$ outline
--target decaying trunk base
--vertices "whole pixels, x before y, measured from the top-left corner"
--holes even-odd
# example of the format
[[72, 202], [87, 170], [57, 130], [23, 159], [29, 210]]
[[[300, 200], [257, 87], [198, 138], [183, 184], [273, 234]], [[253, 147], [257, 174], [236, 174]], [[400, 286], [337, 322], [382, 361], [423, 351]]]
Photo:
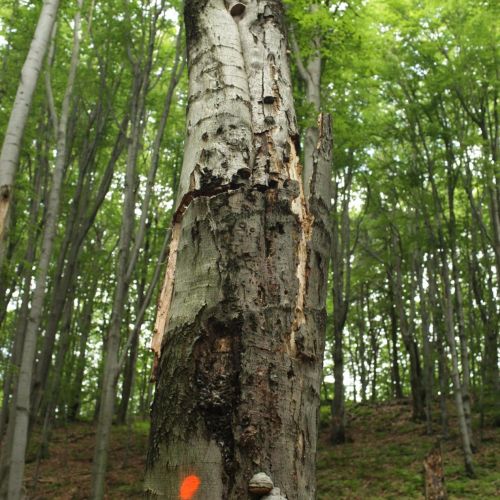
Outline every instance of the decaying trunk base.
[[250, 0], [234, 11], [232, 2], [191, 0], [186, 3], [186, 16], [190, 79], [186, 146], [164, 287], [161, 295], [153, 345], [157, 359], [157, 387], [152, 412], [152, 425], [147, 467], [146, 489], [150, 498], [193, 498], [182, 489], [188, 484], [198, 487], [196, 497], [211, 500], [255, 498], [248, 492], [248, 482], [257, 472], [265, 472], [288, 500], [315, 498], [315, 463], [320, 385], [326, 321], [325, 303], [330, 245], [328, 217], [330, 197], [331, 126], [329, 117], [320, 117], [320, 140], [317, 146], [310, 199], [305, 199], [296, 145], [297, 134], [286, 52], [281, 1], [273, 0]]
[[425, 490], [425, 496], [426, 500], [446, 500], [448, 497], [445, 484], [444, 472], [441, 447], [440, 441], [438, 441], [423, 462], [424, 468]]

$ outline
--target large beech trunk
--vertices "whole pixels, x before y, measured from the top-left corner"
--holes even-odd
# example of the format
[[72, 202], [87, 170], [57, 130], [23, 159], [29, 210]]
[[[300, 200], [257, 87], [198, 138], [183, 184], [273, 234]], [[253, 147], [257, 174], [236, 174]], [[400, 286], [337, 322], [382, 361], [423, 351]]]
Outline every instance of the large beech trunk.
[[250, 498], [248, 482], [256, 472], [266, 472], [287, 499], [309, 499], [315, 496], [315, 459], [322, 360], [324, 344], [326, 281], [329, 256], [328, 212], [331, 141], [329, 118], [321, 117], [310, 199], [305, 199], [297, 149], [297, 133], [284, 34], [282, 4], [277, 0], [250, 0], [247, 5], [221, 0], [188, 0], [185, 9], [190, 83], [185, 154], [175, 212], [165, 282], [160, 299], [153, 346], [157, 360], [155, 370], [157, 385], [152, 414], [152, 426], [147, 467], [146, 488], [150, 498], [183, 498], [180, 487], [187, 476], [197, 476], [201, 482], [197, 496], [206, 500]]

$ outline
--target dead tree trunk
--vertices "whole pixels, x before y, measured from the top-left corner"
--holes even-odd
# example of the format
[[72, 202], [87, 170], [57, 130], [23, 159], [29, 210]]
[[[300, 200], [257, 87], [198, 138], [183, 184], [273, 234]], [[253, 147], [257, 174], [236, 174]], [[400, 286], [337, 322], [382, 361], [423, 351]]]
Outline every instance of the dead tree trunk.
[[250, 498], [249, 481], [257, 472], [266, 472], [287, 499], [315, 498], [314, 468], [325, 321], [325, 303], [329, 254], [328, 215], [331, 142], [329, 119], [322, 116], [310, 200], [304, 197], [297, 147], [297, 133], [284, 34], [282, 4], [279, 0], [252, 0], [248, 2], [188, 0], [185, 7], [190, 85], [185, 154], [175, 212], [165, 282], [160, 299], [154, 341], [157, 383], [148, 456], [146, 486], [150, 498], [186, 498], [184, 487], [198, 485], [199, 497], [208, 500]]

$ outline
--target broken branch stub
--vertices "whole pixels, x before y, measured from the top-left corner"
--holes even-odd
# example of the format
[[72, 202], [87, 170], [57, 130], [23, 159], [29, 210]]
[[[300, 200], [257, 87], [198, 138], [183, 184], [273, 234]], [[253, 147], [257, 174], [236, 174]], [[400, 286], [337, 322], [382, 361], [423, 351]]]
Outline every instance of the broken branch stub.
[[433, 448], [427, 456], [424, 461], [425, 495], [426, 500], [447, 500], [448, 497], [445, 482], [441, 445], [439, 441], [437, 441]]

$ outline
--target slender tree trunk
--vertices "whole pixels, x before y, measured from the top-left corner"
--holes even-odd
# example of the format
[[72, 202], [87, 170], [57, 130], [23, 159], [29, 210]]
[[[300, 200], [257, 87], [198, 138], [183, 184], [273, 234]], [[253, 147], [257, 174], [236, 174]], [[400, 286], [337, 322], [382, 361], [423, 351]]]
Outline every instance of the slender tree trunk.
[[127, 273], [130, 255], [130, 250], [133, 234], [135, 197], [136, 169], [136, 164], [140, 143], [140, 137], [142, 129], [141, 123], [143, 117], [141, 99], [144, 81], [141, 74], [137, 74], [134, 84], [135, 88], [133, 100], [136, 110], [132, 115], [131, 137], [128, 150], [127, 167], [126, 171], [117, 270], [116, 274], [117, 280], [109, 328], [107, 333], [100, 399], [92, 473], [92, 499], [103, 499], [108, 448], [115, 403], [115, 394], [118, 371], [118, 362], [121, 326], [127, 299], [129, 283]]
[[466, 413], [464, 406], [458, 354], [455, 335], [454, 309], [448, 258], [449, 254], [448, 247], [445, 240], [443, 226], [444, 213], [434, 175], [434, 163], [427, 151], [427, 165], [434, 204], [434, 219], [437, 235], [433, 232], [430, 220], [427, 221], [430, 238], [436, 242], [435, 251], [438, 255], [436, 261], [440, 271], [442, 285], [441, 302], [444, 319], [444, 329], [447, 342], [450, 349], [451, 363], [452, 361], [451, 377], [453, 384], [457, 414], [464, 456], [465, 472], [470, 476], [474, 476], [471, 436], [467, 422]]
[[117, 422], [124, 425], [127, 421], [127, 414], [131, 397], [133, 393], [132, 390], [134, 385], [138, 350], [139, 336], [137, 331], [133, 338], [130, 348], [127, 363], [124, 372], [123, 386], [119, 408], [117, 414]]
[[449, 277], [448, 265], [445, 252], [441, 251], [442, 256], [441, 269], [443, 284], [443, 299], [444, 321], [446, 336], [450, 350], [452, 365], [451, 377], [453, 382], [454, 392], [458, 418], [463, 447], [464, 458], [466, 473], [471, 476], [474, 476], [474, 471], [472, 457], [472, 452], [471, 439], [469, 433], [463, 401], [462, 387], [460, 379], [459, 363], [454, 330], [453, 313], [450, 278]]
[[457, 313], [458, 327], [460, 346], [460, 355], [462, 371], [462, 394], [465, 417], [472, 449], [475, 450], [475, 443], [472, 430], [472, 417], [470, 387], [470, 373], [469, 350], [465, 328], [465, 322], [463, 306], [463, 301], [457, 259], [455, 254], [456, 250], [452, 249], [452, 270], [454, 283], [455, 301]]
[[[482, 409], [493, 409], [495, 420], [500, 427], [500, 402], [498, 396], [500, 392], [500, 384], [498, 350], [498, 344], [499, 330], [498, 325], [499, 317], [496, 307], [496, 300], [492, 293], [486, 294], [485, 289], [494, 291], [492, 274], [486, 251], [483, 255], [487, 262], [482, 266], [485, 272], [481, 272], [481, 266], [478, 260], [477, 235], [472, 227], [472, 240], [473, 246], [471, 253], [470, 273], [472, 281], [472, 293], [483, 325], [484, 337], [484, 346], [482, 364], [482, 379], [483, 377], [481, 404]], [[481, 352], [481, 337], [477, 340], [478, 349], [474, 352]], [[486, 245], [482, 245], [483, 252]], [[474, 328], [479, 332], [482, 330]]]
[[426, 428], [428, 435], [432, 434], [432, 411], [433, 393], [434, 371], [434, 363], [431, 348], [431, 342], [430, 321], [426, 294], [424, 287], [422, 262], [417, 262], [416, 271], [418, 283], [421, 322], [423, 345], [424, 382], [425, 392], [425, 406]]
[[153, 412], [146, 485], [150, 498], [178, 498], [184, 477], [196, 475], [200, 482], [198, 497], [208, 500], [248, 498], [249, 479], [257, 472], [266, 471], [289, 500], [315, 497], [314, 469], [325, 314], [326, 278], [329, 256], [327, 219], [331, 140], [328, 120], [322, 119], [320, 130], [322, 150], [317, 152], [311, 199], [305, 200], [296, 147], [297, 136], [280, 0], [250, 0], [243, 15], [238, 15], [244, 5], [214, 0], [202, 3], [188, 0], [185, 11], [190, 72], [190, 90], [185, 155], [175, 212], [165, 286], [161, 295], [153, 345], [158, 359], [156, 373], [158, 380]]
[[[353, 401], [356, 403], [358, 400], [358, 395], [357, 391], [358, 383], [358, 366], [356, 354], [352, 352], [350, 348], [348, 348], [348, 350], [350, 357], [350, 366], [352, 374], [353, 382], [352, 381]], [[332, 398], [332, 402], [333, 404], [333, 400]]]
[[470, 388], [470, 373], [469, 350], [465, 328], [465, 322], [462, 293], [460, 272], [457, 251], [456, 219], [455, 214], [455, 188], [458, 176], [454, 174], [453, 169], [456, 160], [453, 153], [453, 147], [450, 141], [446, 140], [447, 158], [447, 175], [448, 209], [449, 213], [448, 224], [448, 231], [452, 268], [452, 273], [454, 284], [454, 292], [456, 315], [457, 319], [460, 344], [461, 363], [462, 371], [462, 388], [461, 386], [466, 423], [472, 449], [475, 448], [472, 430], [472, 420]]
[[14, 180], [19, 160], [22, 140], [38, 78], [49, 43], [50, 38], [56, 18], [60, 0], [45, 0], [38, 21], [30, 48], [23, 66], [19, 85], [7, 127], [0, 155], [0, 270], [2, 266], [5, 250], [5, 245]]
[[[320, 113], [321, 107], [321, 79], [322, 65], [321, 48], [322, 42], [321, 37], [315, 36], [311, 42], [314, 48], [313, 54], [306, 63], [303, 62], [298, 45], [292, 32], [291, 41], [299, 74], [306, 86], [306, 100], [316, 114]], [[306, 129], [304, 143], [304, 167], [303, 174], [305, 195], [309, 196], [313, 170], [314, 154], [319, 136], [319, 131], [317, 125], [313, 121]], [[314, 2], [309, 7], [311, 12], [318, 12], [319, 5]]]
[[439, 390], [440, 415], [442, 435], [446, 440], [449, 436], [449, 424], [447, 403], [449, 372], [448, 374], [444, 334], [440, 331], [438, 331], [437, 343], [438, 357], [438, 368]]
[[[132, 337], [124, 369], [121, 398], [117, 413], [117, 423], [121, 424], [125, 424], [127, 419], [127, 412], [135, 378], [136, 365], [138, 352], [139, 336], [139, 329], [135, 329], [132, 333]], [[146, 241], [144, 251], [144, 257], [140, 279], [137, 286], [137, 299], [136, 311], [138, 317], [145, 300], [145, 290], [147, 271], [147, 265], [149, 261], [150, 253], [149, 239], [147, 238], [147, 234], [150, 228], [150, 224], [146, 225]], [[130, 317], [127, 323], [130, 324]]]
[[334, 369], [333, 367], [334, 381], [334, 396], [332, 402], [332, 417], [331, 424], [330, 439], [333, 444], [340, 444], [346, 442], [346, 435], [345, 426], [346, 422], [345, 411], [345, 396], [344, 373], [344, 366], [343, 343], [342, 334], [343, 328], [341, 328], [335, 318], [334, 313], [334, 333], [333, 356]]
[[[500, 391], [500, 378], [498, 354], [498, 340], [499, 336], [498, 319], [498, 313], [496, 307], [496, 300], [492, 293], [487, 297], [483, 289], [494, 290], [492, 267], [488, 254], [487, 242], [489, 238], [480, 209], [474, 198], [472, 183], [472, 172], [466, 163], [466, 174], [463, 179], [465, 188], [470, 202], [472, 218], [471, 237], [472, 244], [470, 261], [469, 265], [472, 284], [472, 290], [484, 329], [485, 334], [484, 338], [483, 371], [484, 375], [481, 405], [484, 409], [484, 402], [489, 408], [490, 404], [495, 410], [497, 420], [500, 425], [500, 403], [497, 395]], [[483, 254], [484, 264], [481, 265], [478, 256], [480, 249]], [[478, 235], [482, 245], [478, 244]]]
[[75, 292], [72, 288], [69, 292], [69, 299], [66, 303], [63, 315], [59, 340], [59, 344], [57, 352], [52, 380], [49, 381], [49, 388], [42, 410], [42, 415], [44, 415], [41, 441], [39, 451], [39, 459], [48, 457], [49, 451], [49, 444], [54, 416], [54, 412], [59, 400], [62, 379], [65, 359], [70, 343], [71, 326], [73, 311], [73, 301]]
[[366, 367], [366, 332], [365, 315], [364, 284], [362, 284], [360, 288], [360, 292], [358, 304], [359, 304], [358, 311], [358, 340], [359, 362], [359, 367], [361, 387], [361, 401], [364, 403], [367, 399], [368, 375]]
[[144, 238], [149, 206], [159, 161], [159, 151], [163, 134], [165, 129], [174, 91], [183, 70], [181, 59], [181, 32], [177, 38], [176, 55], [158, 132], [153, 149], [152, 162], [149, 169], [145, 195], [141, 207], [141, 216], [133, 244], [136, 170], [137, 157], [141, 146], [140, 142], [144, 125], [145, 101], [148, 92], [151, 67], [154, 53], [158, 19], [164, 7], [163, 3], [154, 9], [149, 20], [147, 44], [140, 59], [133, 61], [134, 75], [131, 120], [131, 138], [128, 151], [125, 191], [119, 246], [119, 256], [117, 270], [117, 282], [108, 336], [106, 340], [106, 352], [103, 372], [102, 391], [100, 399], [92, 475], [92, 498], [98, 500], [103, 499], [109, 440], [114, 412], [116, 387], [120, 371], [124, 363], [127, 350], [131, 347], [134, 335], [138, 335], [139, 325], [136, 325], [121, 357], [119, 353], [121, 323], [125, 308], [129, 286]]
[[[47, 134], [41, 132], [40, 136], [46, 135], [43, 139], [39, 137], [36, 150], [36, 160], [39, 167], [35, 176], [35, 182], [33, 198], [30, 211], [28, 238], [28, 245], [25, 256], [25, 267], [24, 286], [22, 294], [21, 303], [16, 319], [13, 345], [11, 351], [8, 368], [3, 387], [3, 401], [0, 425], [1, 429], [0, 438], [3, 438], [0, 459], [0, 495], [6, 496], [6, 492], [15, 424], [13, 416], [19, 371], [23, 350], [24, 340], [28, 319], [31, 294], [31, 286], [33, 274], [33, 266], [36, 256], [37, 243], [40, 230], [37, 222], [40, 210], [40, 204], [46, 193], [46, 184], [45, 179], [48, 175], [48, 168], [46, 150], [47, 142], [44, 143]], [[40, 127], [40, 131], [46, 131], [48, 127]], [[8, 424], [6, 435], [4, 436], [5, 424]], [[43, 142], [45, 147], [41, 147]]]
[[[75, 209], [74, 220], [68, 229], [66, 237], [61, 249], [54, 287], [52, 295], [52, 300], [41, 355], [37, 365], [32, 397], [32, 416], [35, 416], [43, 396], [52, 358], [57, 329], [68, 295], [68, 291], [77, 277], [76, 268], [86, 236], [93, 225], [96, 216], [110, 187], [112, 175], [116, 164], [124, 148], [125, 142], [125, 136], [123, 131], [127, 126], [128, 118], [124, 118], [116, 139], [112, 153], [98, 187], [96, 196], [92, 203], [88, 200], [88, 193], [82, 185], [74, 197], [72, 205]], [[80, 177], [89, 177], [87, 170], [89, 164], [81, 166]], [[86, 205], [90, 202], [90, 208]], [[86, 185], [87, 190], [90, 186]]]
[[28, 427], [30, 411], [30, 395], [38, 329], [41, 319], [47, 278], [54, 240], [56, 235], [62, 183], [67, 153], [66, 149], [67, 127], [79, 55], [79, 48], [80, 12], [82, 0], [78, 0], [79, 9], [75, 15], [73, 48], [68, 80], [62, 106], [61, 115], [58, 129], [57, 150], [51, 188], [48, 203], [46, 220], [43, 235], [42, 246], [37, 275], [25, 338], [16, 396], [15, 419], [15, 424], [8, 485], [8, 500], [17, 500], [21, 493], [24, 470], [24, 465], [28, 434]]
[[433, 330], [435, 331], [436, 345], [438, 364], [439, 398], [440, 404], [440, 413], [442, 434], [444, 438], [449, 438], [449, 429], [447, 403], [448, 391], [448, 381], [447, 358], [445, 344], [445, 337], [444, 333], [442, 308], [439, 301], [437, 280], [436, 276], [439, 266], [437, 255], [434, 254], [431, 258], [427, 267], [429, 287], [428, 292], [429, 300], [432, 313]]
[[35, 260], [37, 244], [39, 233], [37, 222], [39, 214], [42, 195], [43, 178], [46, 174], [47, 167], [46, 160], [41, 153], [41, 149], [37, 141], [37, 162], [39, 166], [35, 172], [32, 200], [28, 222], [28, 231], [27, 240], [28, 244], [24, 258], [25, 263], [23, 277], [21, 305], [17, 314], [13, 345], [10, 351], [11, 353], [4, 379], [3, 388], [3, 397], [1, 414], [0, 419], [0, 439], [3, 437], [9, 413], [9, 400], [12, 393], [12, 389], [16, 387], [17, 375], [21, 360], [24, 337], [29, 309], [29, 304], [31, 293], [31, 284], [33, 273], [33, 264]]
[[397, 311], [402, 339], [409, 356], [410, 366], [410, 379], [412, 402], [412, 408], [413, 418], [417, 420], [425, 420], [425, 392], [422, 383], [422, 377], [420, 359], [418, 349], [418, 345], [413, 335], [413, 325], [410, 325], [405, 311], [403, 292], [403, 275], [401, 253], [400, 245], [398, 245], [399, 239], [396, 235], [396, 231], [393, 227], [392, 234], [392, 248], [395, 258], [394, 266], [395, 276], [393, 280], [393, 284], [394, 290], [393, 294]]
[[391, 334], [390, 338], [391, 342], [389, 347], [391, 360], [391, 374], [392, 390], [393, 396], [397, 399], [401, 399], [404, 397], [400, 374], [399, 361], [398, 336], [398, 317], [394, 298], [392, 271], [388, 275], [389, 284], [388, 289], [388, 301], [390, 321], [390, 330]]
[[371, 354], [372, 364], [371, 396], [371, 402], [375, 404], [377, 397], [377, 384], [378, 356], [380, 348], [380, 343], [374, 323], [373, 311], [371, 306], [370, 293], [370, 289], [367, 285], [366, 290], [366, 300], [368, 320], [369, 328], [370, 344], [372, 355]]
[[[333, 328], [334, 342], [333, 349], [334, 395], [332, 403], [332, 414], [330, 436], [331, 442], [335, 444], [345, 443], [346, 437], [346, 429], [344, 372], [343, 333], [350, 303], [350, 257], [351, 253], [350, 242], [350, 218], [349, 211], [350, 193], [352, 181], [352, 169], [349, 165], [343, 182], [344, 186], [340, 191], [340, 179], [335, 180], [333, 196], [332, 256], [333, 290]], [[348, 156], [352, 159], [352, 153]]]
[[71, 394], [68, 411], [68, 421], [75, 421], [78, 417], [81, 406], [81, 396], [84, 377], [86, 356], [87, 342], [90, 334], [92, 323], [92, 318], [94, 306], [94, 299], [99, 281], [95, 278], [89, 289], [79, 322], [78, 321], [80, 338], [78, 356], [76, 363], [74, 379], [72, 386]]

